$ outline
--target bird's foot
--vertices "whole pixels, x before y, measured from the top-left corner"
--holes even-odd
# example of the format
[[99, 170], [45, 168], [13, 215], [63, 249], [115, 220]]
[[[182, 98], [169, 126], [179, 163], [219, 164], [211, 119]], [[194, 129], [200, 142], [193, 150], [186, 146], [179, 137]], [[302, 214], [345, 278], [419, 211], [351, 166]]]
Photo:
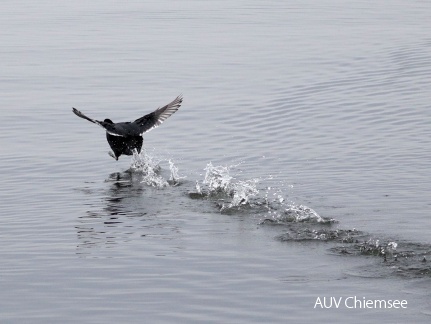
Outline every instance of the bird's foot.
[[109, 151], [108, 154], [113, 158], [118, 161], [118, 157], [117, 157], [112, 153], [114, 152]]

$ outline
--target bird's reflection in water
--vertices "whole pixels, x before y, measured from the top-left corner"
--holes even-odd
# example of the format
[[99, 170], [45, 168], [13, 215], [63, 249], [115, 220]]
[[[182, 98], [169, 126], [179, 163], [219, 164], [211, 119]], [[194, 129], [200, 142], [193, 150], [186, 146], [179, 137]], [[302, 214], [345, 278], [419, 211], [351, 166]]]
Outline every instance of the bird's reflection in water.
[[129, 172], [121, 173], [117, 172], [110, 175], [109, 179], [105, 182], [113, 182], [108, 191], [108, 194], [106, 198], [106, 205], [104, 209], [108, 218], [104, 222], [105, 225], [121, 223], [123, 222], [118, 219], [122, 215], [130, 215], [132, 212], [124, 202], [125, 199], [133, 197], [133, 195], [142, 191], [142, 187], [138, 186], [133, 187], [133, 183], [132, 174]]
[[87, 190], [87, 194], [90, 194], [97, 199], [91, 199], [90, 207], [86, 214], [78, 218], [79, 224], [76, 228], [78, 239], [77, 253], [86, 255], [90, 253], [89, 249], [97, 248], [102, 249], [111, 247], [117, 243], [127, 241], [136, 232], [133, 228], [139, 225], [131, 219], [143, 218], [141, 217], [147, 214], [144, 202], [146, 198], [143, 194], [144, 190], [152, 189], [146, 187], [141, 182], [138, 175], [128, 171], [124, 172], [118, 172], [111, 174], [105, 182], [108, 186], [97, 190]]

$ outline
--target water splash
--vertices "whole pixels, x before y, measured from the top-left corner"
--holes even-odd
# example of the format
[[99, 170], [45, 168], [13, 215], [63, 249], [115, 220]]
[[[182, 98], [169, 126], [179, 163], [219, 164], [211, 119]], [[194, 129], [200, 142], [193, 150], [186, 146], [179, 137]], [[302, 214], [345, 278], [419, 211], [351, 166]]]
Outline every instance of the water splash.
[[293, 202], [287, 202], [283, 196], [280, 190], [268, 186], [264, 198], [265, 202], [264, 205], [267, 210], [268, 218], [265, 218], [263, 222], [285, 223], [300, 222], [306, 222], [328, 224], [336, 222], [335, 219], [320, 216], [316, 211], [311, 208], [301, 204], [298, 205]]
[[226, 166], [213, 166], [211, 162], [207, 164], [204, 170], [206, 171], [205, 177], [203, 181], [203, 185], [205, 185], [208, 192], [208, 195], [212, 195], [218, 193], [229, 193], [231, 180], [234, 179], [230, 175], [230, 168]]
[[[431, 267], [428, 260], [431, 256], [431, 245], [404, 241], [397, 242], [390, 240], [385, 240], [369, 238], [364, 240], [355, 240], [355, 242], [347, 242], [352, 244], [344, 244], [340, 246], [331, 247], [330, 251], [340, 255], [361, 255], [369, 257], [377, 257], [382, 260], [381, 264], [386, 266], [389, 273], [409, 278], [431, 276]], [[367, 267], [366, 272], [370, 271]], [[364, 236], [369, 236], [364, 233]]]
[[287, 206], [280, 218], [280, 221], [289, 222], [308, 222], [327, 223], [331, 223], [336, 221], [331, 218], [325, 218], [321, 216], [314, 210], [304, 205], [298, 205], [292, 204]]
[[187, 178], [184, 176], [179, 176], [179, 171], [178, 167], [176, 167], [172, 160], [169, 159], [168, 161], [169, 163], [170, 175], [168, 183], [174, 186], [176, 186], [180, 184], [180, 180]]
[[[160, 189], [171, 185], [176, 186], [179, 184], [181, 179], [186, 178], [179, 176], [178, 169], [170, 159], [169, 160], [159, 159], [154, 156], [147, 153], [145, 149], [143, 149], [140, 154], [135, 151], [132, 157], [131, 170], [134, 172], [140, 173], [142, 176], [142, 182], [146, 184]], [[161, 162], [166, 162], [166, 160], [169, 164], [170, 174], [169, 180], [167, 180], [160, 174], [162, 169], [160, 165]]]
[[[192, 193], [189, 195], [193, 198], [199, 197], [204, 198], [214, 198], [220, 200], [219, 206], [221, 211], [225, 211], [235, 207], [239, 207], [245, 205], [250, 204], [250, 198], [256, 196], [260, 193], [256, 186], [260, 179], [242, 180], [237, 180], [229, 174], [231, 169], [238, 165], [228, 166], [214, 166], [210, 161], [204, 169], [206, 171], [204, 179], [201, 184], [196, 180], [196, 193]], [[225, 202], [224, 199], [230, 199], [230, 202]]]
[[196, 190], [198, 195], [202, 195], [203, 194], [201, 186], [200, 187], [199, 182], [200, 181], [196, 180]]
[[372, 239], [370, 238], [369, 240], [364, 242], [360, 244], [359, 249], [359, 250], [361, 254], [383, 256], [386, 261], [386, 257], [398, 256], [397, 255], [397, 251], [398, 243], [394, 242], [395, 241], [385, 242], [381, 243], [379, 239]]
[[218, 199], [218, 205], [221, 211], [225, 211], [247, 205], [248, 206], [256, 207], [256, 211], [260, 211], [263, 207], [270, 216], [266, 220], [280, 223], [293, 222], [302, 222], [331, 223], [336, 221], [331, 218], [325, 218], [321, 216], [314, 210], [304, 205], [297, 205], [294, 203], [287, 203], [281, 190], [267, 187], [264, 197], [258, 195], [261, 193], [257, 186], [261, 179], [257, 178], [246, 180], [238, 180], [231, 174], [231, 170], [238, 165], [226, 166], [214, 166], [210, 161], [204, 169], [206, 171], [203, 182], [196, 181], [196, 193], [190, 193], [190, 198], [209, 198]]
[[288, 232], [278, 236], [277, 239], [281, 241], [320, 241], [340, 243], [359, 243], [359, 240], [364, 237], [365, 234], [355, 229], [351, 230], [345, 229], [339, 229], [317, 228], [310, 228], [301, 226], [297, 227], [290, 227]]
[[240, 181], [236, 182], [232, 184], [231, 189], [232, 201], [227, 205], [223, 208], [230, 208], [248, 204], [250, 200], [250, 198], [258, 195], [259, 191], [257, 188], [258, 179], [250, 179], [252, 180]]
[[[392, 240], [372, 239], [369, 234], [353, 229], [332, 228], [337, 221], [332, 218], [323, 217], [310, 207], [290, 201], [281, 187], [268, 187], [258, 189], [258, 184], [265, 179], [259, 178], [247, 180], [239, 180], [231, 173], [235, 166], [215, 166], [209, 162], [204, 169], [205, 175], [202, 181], [196, 180], [195, 191], [189, 194], [190, 198], [197, 199], [207, 199], [214, 202], [222, 213], [236, 213], [242, 211], [262, 216], [260, 224], [278, 225], [286, 230], [284, 234], [278, 235], [277, 239], [284, 242], [295, 241], [305, 242], [309, 241], [329, 243], [333, 246], [327, 250], [340, 255], [363, 255], [369, 257], [379, 257], [391, 272], [396, 274], [411, 277], [431, 276], [431, 268], [428, 260], [431, 259], [431, 248], [427, 245], [405, 242], [401, 244]], [[179, 176], [179, 170], [171, 160], [157, 159], [144, 151], [140, 154], [133, 154], [131, 170], [141, 173], [143, 177], [142, 182], [158, 188], [178, 185], [183, 177]], [[161, 162], [168, 162], [170, 175], [168, 179], [162, 176]]]

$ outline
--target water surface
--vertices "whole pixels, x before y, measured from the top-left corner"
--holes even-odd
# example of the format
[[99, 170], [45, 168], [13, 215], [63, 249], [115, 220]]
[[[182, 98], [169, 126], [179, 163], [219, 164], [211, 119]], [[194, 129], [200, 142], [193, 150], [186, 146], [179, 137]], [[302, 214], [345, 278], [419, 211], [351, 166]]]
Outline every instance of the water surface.
[[[60, 3], [48, 1], [4, 1], [0, 6], [1, 110], [1, 238], [0, 319], [6, 323], [84, 322], [89, 323], [126, 322], [233, 322], [237, 323], [334, 321], [395, 323], [400, 322], [429, 323], [430, 313], [431, 242], [429, 237], [431, 118], [429, 103], [431, 75], [430, 3], [422, 1], [379, 3], [372, 1], [315, 1], [179, 2], [167, 1], [119, 4], [114, 1]], [[139, 157], [123, 157], [117, 162], [107, 155], [109, 148], [102, 129], [72, 115], [72, 105], [95, 119], [133, 120], [172, 100], [183, 92], [184, 104], [165, 124], [145, 135], [145, 152]], [[317, 296], [408, 300], [408, 309], [313, 309]], [[161, 169], [150, 178], [145, 171]], [[177, 167], [176, 181], [169, 181]]]

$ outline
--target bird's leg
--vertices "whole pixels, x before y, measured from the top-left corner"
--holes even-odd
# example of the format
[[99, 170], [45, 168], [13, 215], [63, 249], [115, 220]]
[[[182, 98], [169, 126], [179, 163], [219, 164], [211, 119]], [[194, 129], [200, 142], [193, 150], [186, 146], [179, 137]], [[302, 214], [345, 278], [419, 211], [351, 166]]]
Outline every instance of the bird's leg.
[[108, 154], [113, 158], [118, 161], [118, 157], [117, 157], [112, 153], [114, 152], [109, 151]]

